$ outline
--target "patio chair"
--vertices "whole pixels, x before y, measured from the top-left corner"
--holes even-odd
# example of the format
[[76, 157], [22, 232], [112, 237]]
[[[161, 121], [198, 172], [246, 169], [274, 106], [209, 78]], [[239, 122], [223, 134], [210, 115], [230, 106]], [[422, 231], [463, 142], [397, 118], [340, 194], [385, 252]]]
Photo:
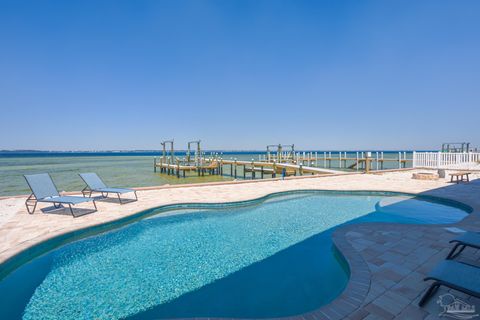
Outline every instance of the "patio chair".
[[[95, 209], [89, 213], [97, 211], [95, 199], [88, 197], [88, 198], [76, 196], [60, 196], [56, 187], [53, 181], [48, 173], [41, 173], [43, 174], [24, 175], [25, 178], [32, 192], [32, 193], [27, 199], [25, 203], [29, 215], [34, 213], [38, 202], [53, 203], [55, 208], [59, 208], [64, 204], [68, 204], [71, 214], [75, 217], [72, 206], [82, 203], [89, 202], [93, 202]], [[29, 209], [33, 206], [33, 210]]]
[[457, 256], [467, 247], [471, 247], [476, 249], [480, 249], [480, 233], [474, 232], [465, 232], [465, 233], [451, 240], [450, 243], [455, 243], [454, 247], [451, 250], [448, 255], [446, 259], [453, 259]]
[[[136, 191], [132, 189], [120, 188], [110, 188], [106, 186], [106, 185], [96, 173], [79, 173], [80, 176], [87, 185], [82, 191], [82, 193], [85, 197], [87, 195], [91, 196], [93, 192], [100, 192], [103, 198], [107, 198], [109, 193], [113, 193], [117, 194], [120, 204], [123, 204], [127, 202], [137, 201], [138, 200]], [[122, 202], [121, 194], [129, 193], [133, 192], [135, 196], [135, 199], [129, 199], [126, 201]]]
[[434, 280], [433, 284], [427, 290], [419, 302], [419, 306], [422, 307], [438, 289], [441, 286], [445, 286], [452, 289], [480, 298], [480, 268], [467, 264], [462, 263], [452, 260], [444, 260], [437, 265], [427, 276], [423, 281]]

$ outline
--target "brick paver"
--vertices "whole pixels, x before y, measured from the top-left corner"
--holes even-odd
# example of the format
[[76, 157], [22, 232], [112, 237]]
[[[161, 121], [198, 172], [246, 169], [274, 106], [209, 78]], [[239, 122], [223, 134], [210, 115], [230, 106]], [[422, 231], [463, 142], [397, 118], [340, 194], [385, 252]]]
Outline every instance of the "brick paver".
[[[345, 237], [360, 254], [367, 264], [369, 269], [371, 282], [368, 294], [364, 301], [359, 308], [360, 312], [354, 312], [347, 319], [423, 319], [435, 319], [443, 309], [436, 302], [438, 296], [446, 292], [444, 288], [432, 297], [425, 307], [420, 308], [416, 305], [429, 283], [422, 281], [426, 274], [440, 261], [444, 259], [452, 246], [448, 242], [456, 235], [444, 229], [446, 226], [384, 224], [370, 224], [348, 226], [337, 231], [336, 237]], [[480, 231], [480, 219], [476, 212], [454, 226], [467, 230]], [[480, 251], [473, 249], [467, 249], [456, 259], [480, 266]], [[451, 290], [455, 297], [471, 303], [480, 311], [480, 300], [455, 291]], [[365, 239], [371, 244], [366, 246]], [[415, 241], [410, 240], [415, 237]]]

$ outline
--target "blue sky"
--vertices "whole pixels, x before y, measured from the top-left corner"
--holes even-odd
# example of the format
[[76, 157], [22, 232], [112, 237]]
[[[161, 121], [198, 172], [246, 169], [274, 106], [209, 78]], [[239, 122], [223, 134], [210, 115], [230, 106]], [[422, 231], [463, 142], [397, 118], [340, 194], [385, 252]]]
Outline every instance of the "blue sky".
[[0, 149], [92, 150], [97, 149], [158, 149], [161, 139], [176, 138], [178, 148], [183, 148], [187, 140], [202, 139], [207, 149], [263, 149], [266, 144], [295, 143], [298, 148], [336, 149], [436, 149], [445, 141], [469, 141], [480, 147], [480, 1], [332, 1], [231, 1], [227, 0], [209, 1], [6, 1], [0, 0]]

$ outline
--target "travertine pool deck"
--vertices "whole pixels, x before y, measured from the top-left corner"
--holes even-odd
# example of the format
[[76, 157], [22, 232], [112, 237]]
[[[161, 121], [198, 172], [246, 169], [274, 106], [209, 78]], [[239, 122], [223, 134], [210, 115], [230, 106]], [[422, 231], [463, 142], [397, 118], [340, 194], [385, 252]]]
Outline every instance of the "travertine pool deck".
[[[167, 204], [201, 202], [227, 202], [254, 199], [275, 192], [304, 189], [331, 190], [377, 190], [424, 194], [442, 197], [462, 202], [472, 207], [474, 212], [454, 226], [465, 230], [480, 231], [480, 179], [474, 174], [469, 184], [453, 184], [444, 179], [433, 181], [411, 179], [413, 170], [376, 174], [358, 174], [316, 177], [303, 177], [283, 180], [265, 181], [256, 181], [249, 183], [229, 183], [220, 185], [212, 184], [204, 186], [166, 187], [138, 191], [139, 201], [123, 205], [113, 202], [97, 201], [98, 212], [75, 218], [68, 214], [51, 213], [45, 214], [38, 210], [49, 205], [39, 204], [35, 215], [28, 215], [24, 205], [25, 197], [15, 197], [0, 199], [0, 262], [39, 242], [67, 232], [114, 220], [151, 208]], [[339, 228], [334, 235], [334, 242], [347, 259], [352, 269], [351, 280], [342, 295], [330, 304], [312, 312], [293, 318], [304, 319], [425, 319], [446, 319], [438, 315], [444, 310], [436, 302], [438, 296], [446, 291], [441, 289], [424, 308], [417, 308], [417, 301], [428, 285], [421, 280], [435, 264], [444, 258], [451, 247], [447, 242], [456, 235], [445, 229], [446, 225], [410, 225], [370, 223]], [[463, 259], [480, 266], [480, 253], [467, 248], [458, 259]], [[455, 296], [476, 306], [480, 313], [480, 300], [454, 292]]]

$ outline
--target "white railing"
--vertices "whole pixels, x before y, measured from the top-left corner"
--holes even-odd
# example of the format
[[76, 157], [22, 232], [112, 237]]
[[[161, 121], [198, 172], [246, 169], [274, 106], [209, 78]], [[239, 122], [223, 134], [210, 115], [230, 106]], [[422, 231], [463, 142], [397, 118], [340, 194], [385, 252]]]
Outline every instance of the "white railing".
[[480, 167], [480, 153], [453, 153], [431, 152], [413, 152], [413, 168], [424, 168], [447, 169], [469, 169], [475, 167]]

